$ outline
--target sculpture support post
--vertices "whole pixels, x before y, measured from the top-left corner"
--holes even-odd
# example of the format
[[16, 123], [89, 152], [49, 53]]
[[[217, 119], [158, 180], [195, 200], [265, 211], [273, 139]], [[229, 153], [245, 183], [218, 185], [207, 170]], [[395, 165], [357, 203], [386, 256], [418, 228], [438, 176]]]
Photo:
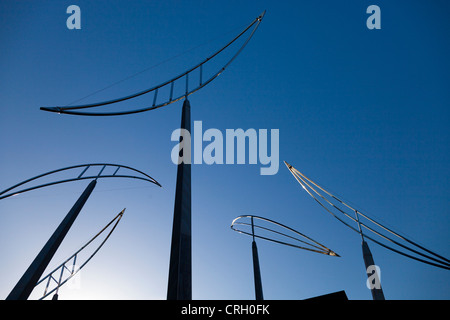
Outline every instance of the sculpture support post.
[[260, 269], [259, 262], [258, 252], [256, 243], [253, 239], [252, 244], [252, 248], [253, 264], [254, 274], [255, 292], [255, 296], [256, 300], [264, 300], [263, 296], [262, 285]]
[[254, 221], [253, 217], [252, 215], [251, 220], [252, 239], [252, 249], [253, 267], [254, 273], [255, 295], [255, 299], [258, 300], [264, 300], [263, 297], [262, 285], [260, 269], [259, 263], [259, 259], [257, 247], [255, 240]]
[[[368, 277], [368, 285], [370, 288], [372, 294], [373, 300], [385, 300], [384, 294], [381, 285], [380, 279], [376, 269], [373, 257], [367, 243], [363, 239], [362, 243], [362, 247], [363, 257]], [[371, 275], [369, 275], [369, 270], [373, 269], [374, 273]], [[373, 283], [371, 283], [371, 278], [373, 278]]]
[[69, 230], [87, 200], [92, 192], [96, 184], [96, 180], [92, 180], [87, 187], [50, 238], [13, 289], [6, 299], [7, 300], [26, 300], [29, 296], [45, 270], [53, 256]]
[[[365, 264], [366, 272], [368, 277], [367, 284], [371, 291], [373, 300], [385, 300], [383, 291], [382, 291], [380, 279], [375, 265], [374, 260], [368, 245], [364, 238], [364, 237], [359, 219], [359, 215], [357, 210], [355, 210], [356, 219], [361, 237], [362, 241], [362, 247], [363, 259]], [[368, 272], [372, 272], [372, 269], [374, 273], [370, 276]]]
[[[169, 272], [167, 300], [192, 300], [192, 294], [191, 233], [191, 162], [186, 163], [184, 161], [178, 164], [173, 224]], [[181, 129], [185, 129], [190, 132], [191, 128], [190, 121], [190, 102], [186, 99], [183, 104], [182, 111]], [[190, 151], [191, 146], [186, 144], [181, 145], [182, 135], [180, 138], [180, 151], [179, 158], [183, 157], [183, 153], [188, 147]]]

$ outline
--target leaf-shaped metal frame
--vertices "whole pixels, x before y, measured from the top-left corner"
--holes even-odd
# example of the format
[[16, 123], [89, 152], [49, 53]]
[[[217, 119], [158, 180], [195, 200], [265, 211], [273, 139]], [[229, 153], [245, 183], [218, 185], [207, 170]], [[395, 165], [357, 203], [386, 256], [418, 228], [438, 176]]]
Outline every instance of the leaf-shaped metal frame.
[[[177, 76], [156, 86], [150, 88], [127, 96], [106, 101], [88, 104], [74, 106], [42, 107], [39, 109], [46, 111], [67, 114], [87, 116], [112, 116], [138, 113], [155, 109], [166, 106], [179, 100], [187, 97], [207, 85], [221, 74], [241, 52], [250, 40], [257, 29], [265, 13], [265, 11], [253, 21], [240, 33], [222, 48], [211, 55], [198, 64]], [[227, 63], [205, 81], [203, 81], [203, 66], [235, 42], [249, 30], [253, 27], [250, 34], [243, 44]], [[114, 112], [102, 112], [78, 111], [78, 110], [103, 106], [128, 100], [150, 93], [154, 93], [152, 106], [139, 109]], [[185, 77], [185, 93], [178, 97], [173, 97], [174, 82]], [[157, 102], [158, 96], [158, 90], [164, 87], [170, 87], [170, 94], [167, 100], [161, 102]], [[197, 69], [199, 73], [199, 84], [192, 89], [189, 89], [189, 75], [196, 71]]]
[[[46, 280], [47, 281], [43, 295], [39, 300], [45, 299], [48, 296], [54, 292], [58, 293], [59, 288], [78, 273], [97, 253], [109, 238], [122, 218], [125, 208], [120, 213], [115, 216], [110, 222], [93, 237], [78, 250], [57, 267], [55, 268], [44, 277], [36, 283], [36, 287], [42, 283]], [[100, 244], [88, 258], [76, 269], [77, 258], [78, 254], [86, 248], [98, 237], [115, 222], [114, 224], [109, 232]], [[51, 281], [56, 282], [56, 287], [55, 287], [48, 291]], [[57, 281], [54, 276], [59, 270], [59, 277]], [[64, 279], [66, 269], [69, 272], [65, 278]], [[67, 266], [70, 261], [73, 261], [71, 266]]]
[[[253, 237], [262, 239], [284, 245], [290, 246], [296, 248], [315, 252], [327, 255], [340, 257], [337, 253], [320, 243], [294, 229], [273, 220], [265, 218], [259, 216], [249, 215], [241, 215], [233, 220], [231, 225], [231, 229], [242, 234], [245, 234]], [[255, 228], [267, 231], [286, 238], [302, 243], [302, 245], [298, 245], [291, 243], [259, 235], [255, 232]], [[283, 232], [277, 231], [273, 229], [261, 226], [254, 223], [255, 219], [267, 222], [274, 225], [291, 232], [294, 235], [290, 235]], [[243, 225], [252, 227], [252, 233], [237, 229], [237, 226], [241, 226]], [[251, 218], [251, 223], [244, 222], [238, 221], [244, 218]], [[303, 246], [307, 245], [308, 247]]]
[[[418, 261], [441, 268], [450, 270], [450, 260], [430, 250], [403, 236], [370, 217], [359, 210], [354, 208], [337, 197], [307, 177], [285, 161], [283, 161], [296, 180], [309, 195], [322, 207], [335, 218], [349, 228], [358, 233], [364, 238], [368, 239], [379, 245], [399, 254]], [[379, 241], [370, 236], [366, 233], [363, 233], [361, 227], [379, 237], [387, 241], [396, 245], [397, 249]], [[342, 219], [347, 218], [357, 223], [359, 230]], [[400, 248], [407, 250], [429, 260], [426, 260], [399, 250]], [[351, 210], [356, 215], [353, 218], [346, 210]], [[385, 232], [375, 230], [376, 226]], [[406, 244], [400, 243], [398, 239], [403, 240]], [[398, 238], [395, 241], [392, 236]], [[363, 222], [361, 218], [366, 219]], [[412, 245], [413, 247], [407, 245]]]
[[[94, 163], [92, 164], [88, 164], [76, 165], [51, 171], [23, 181], [15, 185], [0, 192], [0, 200], [23, 193], [33, 190], [53, 185], [74, 181], [90, 179], [109, 178], [129, 178], [147, 181], [155, 184], [161, 187], [161, 185], [153, 178], [147, 174], [141, 171], [131, 167], [117, 164], [103, 163]], [[75, 177], [42, 184], [15, 191], [12, 190], [38, 179], [61, 172], [78, 168], [83, 168], [82, 172]], [[84, 175], [90, 167], [101, 167], [97, 175]], [[141, 175], [117, 174], [120, 168], [126, 169]], [[106, 167], [115, 167], [114, 173], [106, 175], [102, 173]]]

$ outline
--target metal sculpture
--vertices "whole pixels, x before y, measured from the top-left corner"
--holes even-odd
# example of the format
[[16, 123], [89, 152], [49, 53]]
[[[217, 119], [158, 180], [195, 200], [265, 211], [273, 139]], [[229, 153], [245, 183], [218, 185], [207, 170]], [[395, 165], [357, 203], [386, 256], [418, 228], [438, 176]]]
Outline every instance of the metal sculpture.
[[[399, 254], [423, 263], [449, 270], [450, 268], [450, 260], [430, 250], [403, 236], [373, 219], [359, 210], [354, 208], [323, 188], [300, 172], [291, 165], [284, 161], [285, 164], [294, 177], [308, 194], [322, 207], [335, 218], [352, 230], [360, 234], [362, 241], [362, 248], [365, 265], [367, 271], [370, 266], [375, 266], [374, 261], [368, 245], [365, 239], [368, 239], [381, 246]], [[378, 287], [374, 286], [371, 288], [373, 300], [384, 300], [384, 295], [381, 286]], [[345, 218], [357, 223], [357, 229], [342, 219]], [[382, 238], [393, 245], [389, 245], [380, 241]], [[372, 276], [377, 278], [373, 281], [379, 281], [376, 271]], [[355, 217], [345, 211], [352, 211]], [[379, 241], [373, 237], [378, 236]], [[367, 231], [369, 231], [364, 233], [362, 228]]]
[[[75, 106], [41, 107], [40, 110], [65, 114], [88, 116], [113, 116], [133, 114], [152, 110], [163, 107], [185, 98], [182, 109], [181, 129], [190, 130], [190, 104], [188, 100], [188, 96], [199, 90], [217, 78], [236, 58], [242, 51], [255, 33], [265, 14], [265, 11], [223, 47], [196, 65], [175, 77], [151, 88], [126, 96], [106, 101]], [[178, 163], [173, 225], [170, 260], [167, 300], [191, 300], [192, 296], [191, 261], [191, 169], [189, 164], [179, 161]], [[129, 100], [149, 93], [153, 93], [153, 102], [151, 106], [138, 109], [118, 111], [97, 112], [90, 109], [109, 105]], [[228, 48], [239, 39], [244, 39], [244, 35], [250, 33], [239, 48], [224, 65], [210, 75], [205, 81], [204, 66], [210, 62], [218, 55]], [[175, 83], [184, 83], [183, 93], [174, 97], [174, 91]], [[193, 85], [189, 84], [189, 75], [194, 78], [194, 72], [198, 74], [199, 82]], [[169, 91], [169, 96], [161, 99], [161, 95], [157, 94], [165, 88]]]
[[[163, 107], [187, 97], [193, 93], [199, 90], [214, 80], [231, 64], [244, 48], [250, 40], [257, 29], [265, 13], [265, 11], [253, 21], [242, 31], [229, 42], [219, 50], [188, 70], [160, 84], [139, 92], [126, 96], [106, 101], [88, 104], [73, 106], [41, 107], [40, 109], [44, 111], [54, 112], [62, 114], [67, 114], [87, 116], [111, 116], [131, 114], [152, 110]], [[152, 106], [138, 109], [113, 112], [78, 111], [78, 110], [94, 108], [117, 103], [132, 99], [152, 92], [153, 94], [153, 101]], [[250, 34], [243, 44], [233, 56], [220, 68], [204, 81], [203, 67], [215, 57], [229, 47], [251, 29]], [[185, 82], [185, 91], [179, 96], [173, 98], [175, 82]], [[190, 90], [189, 85], [189, 75], [198, 70], [199, 78], [199, 83], [194, 85]], [[158, 102], [158, 92], [164, 88], [167, 88], [171, 94]]]
[[[37, 282], [42, 275], [67, 233], [94, 189], [99, 178], [106, 178], [115, 177], [141, 179], [152, 183], [161, 186], [157, 181], [141, 171], [130, 167], [114, 164], [103, 164], [91, 164], [77, 165], [48, 172], [37, 176], [19, 183], [1, 192], [0, 193], [0, 199], [4, 199], [11, 196], [21, 194], [33, 190], [53, 185], [74, 181], [89, 179], [93, 179], [86, 188], [44, 246], [25, 272], [6, 299], [9, 300], [26, 300], [29, 296]], [[82, 172], [73, 178], [59, 180], [15, 191], [12, 191], [35, 180], [61, 172], [71, 170], [76, 168], [83, 168]], [[144, 176], [126, 175], [118, 175], [117, 173], [120, 168], [124, 168], [139, 173]], [[97, 174], [92, 176], [89, 175], [83, 176], [90, 167], [101, 166], [100, 170]], [[112, 175], [101, 175], [107, 166], [112, 166], [116, 169]]]
[[[263, 300], [263, 294], [261, 276], [257, 246], [254, 238], [258, 238], [284, 245], [290, 246], [296, 248], [336, 257], [340, 257], [337, 253], [320, 243], [294, 229], [272, 220], [254, 215], [242, 215], [232, 220], [231, 229], [237, 232], [247, 235], [252, 236], [252, 253], [254, 274], [255, 292], [256, 300]], [[272, 227], [267, 227], [253, 223], [255, 219], [268, 223]], [[271, 236], [265, 236], [255, 233], [255, 229], [266, 232]], [[241, 230], [236, 227], [251, 227], [250, 231]], [[243, 222], [239, 220], [250, 217], [250, 222]], [[274, 226], [283, 231], [283, 232], [275, 230]], [[278, 240], [274, 238], [276, 236], [284, 240]]]
[[[52, 300], [57, 300], [59, 288], [63, 285], [78, 273], [97, 253], [109, 238], [122, 218], [125, 208], [120, 213], [115, 216], [112, 220], [84, 245], [61, 264], [36, 283], [36, 287], [46, 282], [45, 288], [42, 296], [38, 300], [43, 300], [55, 291], [55, 293]], [[113, 224], [114, 224], [109, 232], [100, 244], [86, 260], [77, 268], [77, 260], [78, 254], [85, 249], [98, 237]], [[49, 290], [51, 282], [57, 285]]]
[[[71, 166], [47, 172], [21, 182], [0, 192], [0, 200], [13, 196], [37, 189], [53, 185], [74, 181], [105, 178], [126, 178], [142, 180], [153, 183], [161, 187], [161, 186], [155, 179], [143, 172], [134, 168], [127, 166], [117, 164], [103, 163], [94, 163], [92, 164], [84, 164]], [[25, 188], [20, 190], [14, 190], [19, 187], [41, 178], [57, 174], [58, 173], [79, 168], [83, 168], [81, 173], [77, 174], [72, 178], [59, 180]], [[94, 175], [90, 174], [86, 174], [87, 170], [96, 167], [101, 167], [98, 173]], [[127, 174], [118, 174], [119, 169], [125, 170], [140, 174], [140, 176]], [[115, 168], [113, 174], [102, 174], [107, 167]]]

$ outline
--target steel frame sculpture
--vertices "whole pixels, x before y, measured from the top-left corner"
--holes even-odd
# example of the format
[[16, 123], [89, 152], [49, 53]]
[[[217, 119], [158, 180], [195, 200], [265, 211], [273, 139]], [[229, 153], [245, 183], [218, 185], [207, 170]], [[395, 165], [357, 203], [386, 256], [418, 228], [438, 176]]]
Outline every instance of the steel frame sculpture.
[[[255, 33], [265, 14], [265, 10], [245, 28], [223, 47], [196, 65], [175, 77], [160, 84], [142, 91], [127, 96], [100, 102], [74, 106], [40, 107], [43, 111], [82, 116], [116, 116], [133, 114], [152, 110], [163, 107], [185, 98], [182, 109], [181, 128], [189, 130], [191, 126], [190, 113], [190, 105], [188, 96], [199, 90], [217, 78], [236, 58], [243, 50]], [[171, 248], [167, 300], [192, 300], [191, 253], [191, 169], [190, 164], [178, 161], [177, 176]], [[101, 112], [91, 111], [90, 109], [126, 101], [153, 92], [153, 102], [151, 106], [130, 110]], [[243, 43], [227, 62], [204, 81], [205, 76], [203, 70], [205, 65], [210, 62], [218, 55], [248, 33], [250, 33]], [[184, 89], [182, 94], [174, 97], [174, 91], [175, 83], [184, 82]], [[189, 75], [194, 76], [194, 72], [198, 74], [199, 82], [190, 87]], [[165, 88], [169, 91], [169, 96], [163, 99], [157, 94]]]
[[[296, 180], [309, 195], [323, 208], [335, 218], [352, 230], [360, 234], [362, 241], [362, 249], [364, 262], [366, 267], [366, 272], [370, 267], [375, 265], [369, 246], [365, 240], [368, 239], [381, 246], [394, 252], [414, 260], [440, 268], [450, 270], [450, 260], [430, 250], [403, 236], [346, 203], [307, 177], [285, 161], [283, 161]], [[370, 289], [374, 300], [384, 300], [384, 294], [381, 286], [374, 286]], [[379, 284], [378, 274], [375, 271], [370, 277]], [[357, 229], [342, 219], [347, 218], [357, 224]], [[374, 235], [392, 244], [391, 246], [375, 239]], [[347, 210], [351, 211], [356, 216], [353, 217]], [[362, 228], [366, 231], [365, 233]]]
[[[283, 245], [327, 255], [332, 256], [340, 257], [337, 253], [320, 243], [294, 229], [273, 220], [253, 215], [242, 215], [232, 220], [231, 229], [239, 233], [252, 236], [252, 254], [254, 275], [255, 295], [256, 300], [264, 300], [263, 295], [261, 276], [258, 252], [255, 238], [258, 238]], [[255, 233], [255, 229], [259, 229], [274, 235], [288, 239], [286, 240], [279, 240], [266, 236], [259, 235]], [[257, 220], [264, 221], [281, 229], [283, 232], [259, 225], [254, 223], [255, 218]], [[242, 226], [251, 227], [251, 232], [237, 229]], [[239, 220], [245, 218], [250, 218], [250, 222], [242, 222]], [[287, 240], [294, 241], [292, 242], [287, 242]], [[287, 232], [292, 234], [285, 233]]]
[[[54, 292], [52, 300], [58, 300], [58, 294], [59, 288], [73, 277], [95, 256], [109, 238], [120, 221], [125, 211], [125, 208], [119, 213], [113, 219], [85, 244], [61, 264], [55, 268], [44, 277], [36, 283], [36, 287], [47, 280], [43, 295], [39, 299], [40, 301], [44, 299]], [[113, 224], [114, 224], [109, 232], [100, 244], [86, 260], [77, 268], [77, 258], [79, 253], [85, 249], [98, 237]], [[55, 287], [49, 290], [50, 284], [52, 281], [57, 284]], [[55, 274], [59, 273], [59, 277]], [[71, 265], [68, 264], [72, 261]], [[66, 275], [67, 271], [69, 275]], [[58, 280], [54, 277], [58, 277]]]
[[[114, 177], [140, 179], [161, 186], [156, 180], [139, 170], [126, 166], [115, 164], [100, 163], [102, 164], [89, 164], [77, 165], [51, 171], [23, 181], [15, 185], [0, 192], [0, 200], [34, 190], [57, 184], [88, 179], [93, 179], [86, 188], [41, 250], [12, 290], [6, 299], [9, 300], [26, 300], [29, 296], [57, 250], [94, 189], [99, 178], [110, 178]], [[78, 174], [73, 178], [58, 180], [14, 191], [16, 189], [40, 178], [51, 176], [57, 173], [67, 171], [72, 171], [79, 168], [83, 168], [82, 172]], [[141, 174], [141, 176], [131, 175], [118, 175], [117, 173], [120, 168], [127, 169]], [[95, 175], [84, 175], [90, 167], [98, 167], [101, 166], [100, 171]], [[111, 166], [115, 168], [113, 175], [101, 175], [107, 166]]]
[[[161, 187], [161, 185], [153, 178], [144, 172], [128, 166], [118, 164], [104, 163], [93, 163], [91, 164], [84, 164], [71, 166], [47, 172], [23, 181], [0, 192], [0, 200], [13, 196], [15, 196], [26, 192], [53, 185], [74, 181], [107, 178], [124, 178], [144, 180], [155, 184]], [[20, 190], [12, 191], [12, 190], [36, 180], [62, 172], [83, 167], [83, 170], [72, 178], [59, 180], [25, 188]], [[99, 171], [96, 175], [86, 175], [87, 170], [95, 167], [101, 167]], [[120, 168], [128, 170], [132, 172], [140, 174], [141, 176], [126, 174], [117, 174]], [[107, 167], [111, 167], [115, 168], [113, 174], [102, 174]]]
[[[122, 97], [110, 100], [82, 105], [72, 106], [42, 107], [40, 109], [44, 111], [53, 112], [61, 114], [68, 114], [86, 116], [112, 116], [132, 114], [148, 111], [163, 107], [187, 97], [207, 85], [215, 79], [232, 63], [245, 47], [256, 31], [265, 13], [265, 11], [254, 20], [242, 31], [223, 47], [196, 65], [175, 77], [160, 84], [139, 92]], [[114, 112], [77, 111], [84, 109], [89, 109], [125, 101], [147, 94], [153, 92], [153, 101], [152, 106], [138, 109]], [[215, 72], [205, 81], [203, 81], [204, 76], [203, 71], [203, 66], [209, 62], [215, 57], [229, 47], [250, 30], [252, 30], [250, 34], [243, 44], [233, 56], [220, 68]], [[173, 97], [175, 82], [179, 82], [185, 80], [185, 88], [184, 93], [177, 97]], [[199, 76], [199, 84], [189, 90], [189, 75], [198, 70]], [[164, 88], [169, 88], [170, 95], [164, 99], [158, 102], [158, 91]]]

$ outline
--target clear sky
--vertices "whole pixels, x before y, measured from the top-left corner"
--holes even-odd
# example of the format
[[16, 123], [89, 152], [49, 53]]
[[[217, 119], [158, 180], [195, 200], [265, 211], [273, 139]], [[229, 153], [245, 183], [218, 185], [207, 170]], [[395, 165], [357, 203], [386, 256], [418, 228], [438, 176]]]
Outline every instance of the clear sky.
[[[192, 209], [193, 299], [254, 299], [251, 238], [231, 231], [230, 224], [238, 215], [253, 214], [281, 222], [319, 241], [340, 255], [339, 259], [258, 240], [264, 298], [269, 299], [303, 299], [344, 289], [349, 299], [372, 299], [366, 281], [359, 236], [331, 217], [306, 194], [283, 164], [283, 160], [373, 217], [448, 258], [450, 254], [449, 239], [450, 174], [449, 129], [450, 74], [449, 1], [360, 1], [172, 1], [0, 1], [0, 125], [1, 143], [0, 190], [47, 171], [78, 164], [106, 162], [132, 166], [153, 176], [163, 188], [139, 180], [101, 179], [49, 267], [57, 266], [125, 207], [126, 212], [115, 233], [81, 273], [80, 287], [60, 289], [60, 299], [166, 299], [176, 173], [176, 167], [171, 160], [171, 133], [180, 126], [181, 101], [151, 112], [118, 117], [80, 117], [39, 111], [40, 106], [66, 105], [137, 73], [147, 71], [81, 101], [85, 103], [105, 100], [140, 91], [178, 74], [204, 59], [211, 50], [218, 49], [264, 10], [268, 11], [249, 45], [221, 76], [190, 97], [192, 121], [202, 121], [203, 129], [279, 129], [279, 170], [276, 175], [260, 176], [260, 164], [192, 165]], [[86, 181], [46, 188], [0, 201], [0, 298], [5, 298], [86, 186]], [[408, 259], [369, 242], [376, 263], [381, 269], [381, 282], [387, 299], [450, 299], [450, 272]], [[74, 3], [81, 8], [81, 30], [68, 30], [66, 8]], [[367, 6], [374, 4], [381, 8], [381, 30], [367, 29]], [[128, 102], [123, 105], [131, 109], [152, 104], [152, 95]]]

